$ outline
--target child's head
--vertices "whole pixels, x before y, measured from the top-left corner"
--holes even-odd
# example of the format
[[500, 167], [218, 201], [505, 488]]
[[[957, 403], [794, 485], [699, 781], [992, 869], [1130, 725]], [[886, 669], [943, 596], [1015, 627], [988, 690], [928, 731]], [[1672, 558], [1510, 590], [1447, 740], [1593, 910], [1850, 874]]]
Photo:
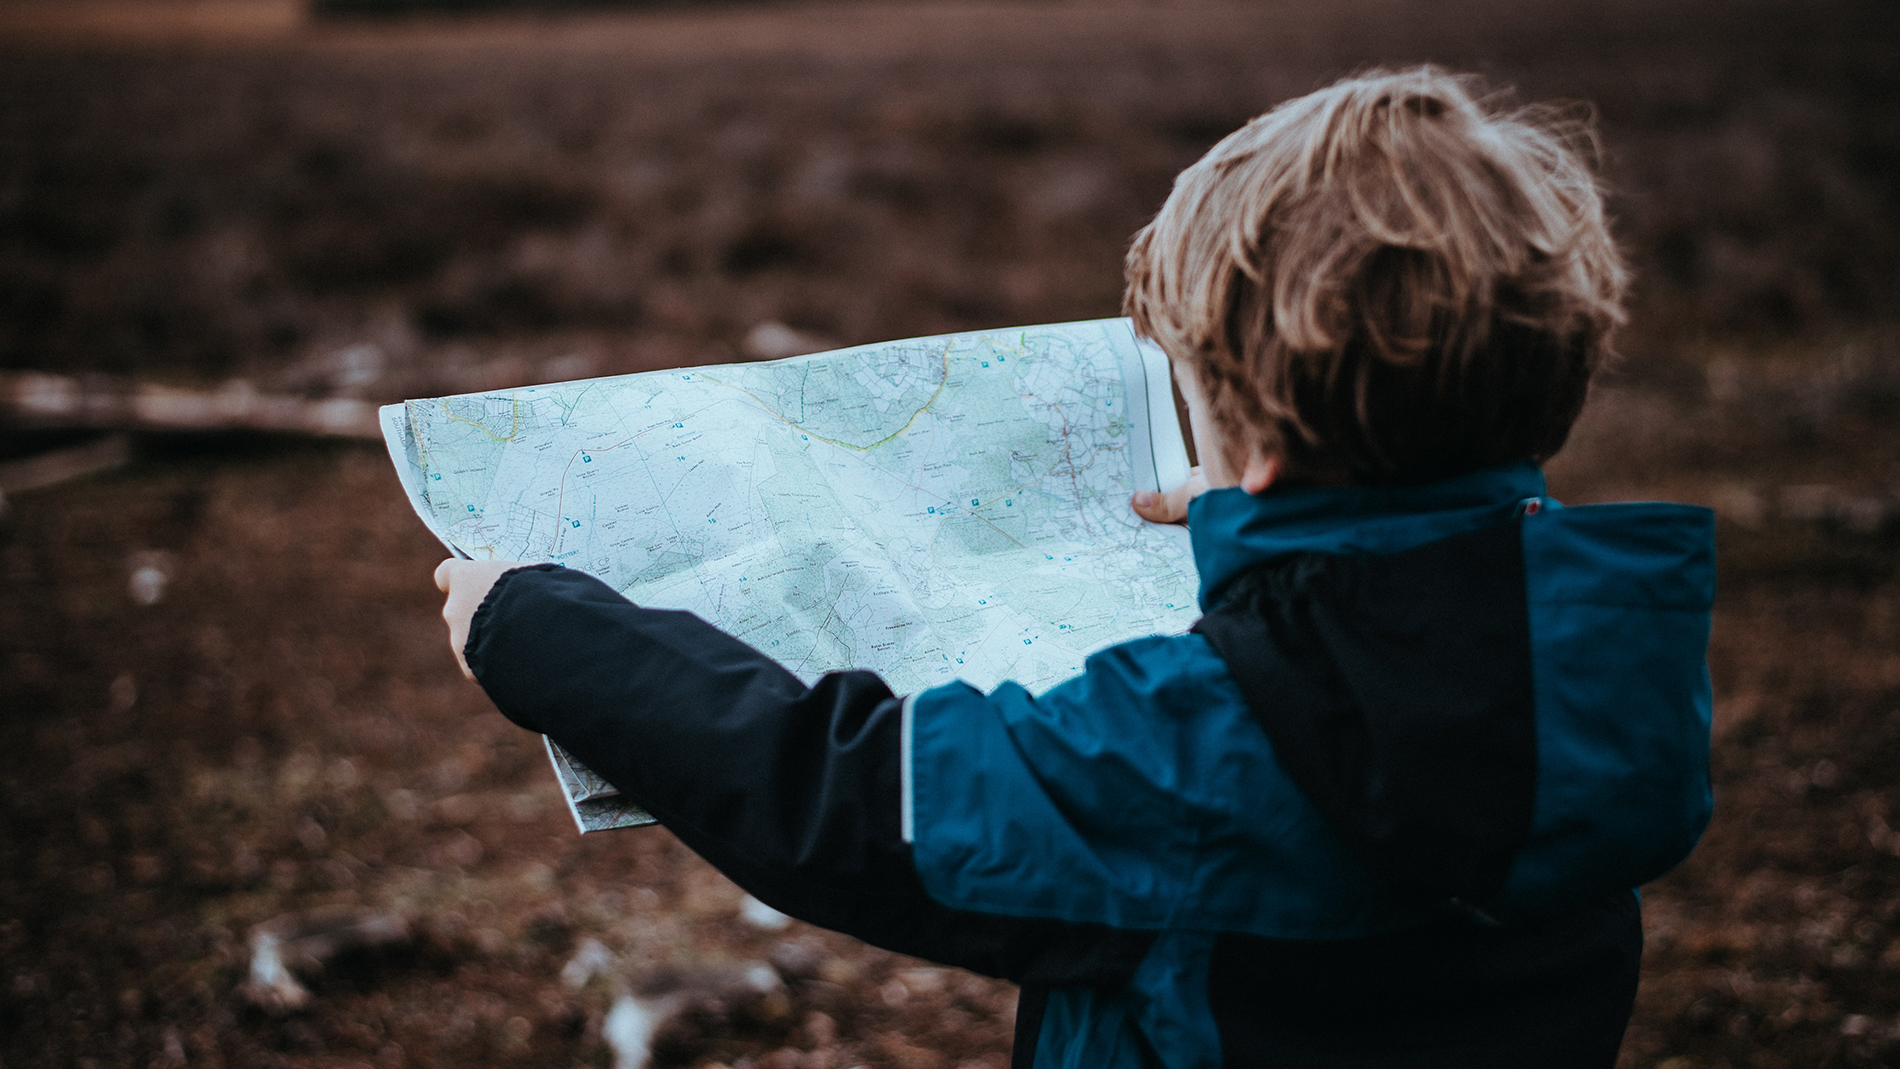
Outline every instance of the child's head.
[[1541, 112], [1496, 110], [1470, 80], [1428, 67], [1355, 77], [1279, 106], [1223, 140], [1179, 177], [1159, 216], [1137, 235], [1128, 257], [1126, 307], [1140, 333], [1153, 339], [1198, 383], [1230, 462], [1251, 452], [1277, 456], [1287, 476], [1316, 481], [1403, 482], [1439, 477], [1523, 459], [1544, 460], [1562, 446], [1622, 313], [1625, 268], [1607, 230], [1597, 184], [1574, 146], [1588, 128]]

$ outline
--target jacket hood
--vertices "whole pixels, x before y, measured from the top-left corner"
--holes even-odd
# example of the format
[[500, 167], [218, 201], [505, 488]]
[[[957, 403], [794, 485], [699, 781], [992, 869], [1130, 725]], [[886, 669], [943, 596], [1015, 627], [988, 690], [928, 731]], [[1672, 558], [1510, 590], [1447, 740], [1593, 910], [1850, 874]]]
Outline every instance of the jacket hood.
[[1529, 500], [1546, 500], [1543, 472], [1530, 462], [1483, 470], [1436, 483], [1402, 486], [1308, 486], [1272, 487], [1256, 496], [1236, 487], [1207, 491], [1189, 505], [1189, 532], [1200, 581], [1199, 599], [1203, 612], [1212, 608], [1233, 579], [1249, 568], [1275, 558], [1298, 553], [1387, 554], [1405, 551], [1433, 541], [1500, 522]]

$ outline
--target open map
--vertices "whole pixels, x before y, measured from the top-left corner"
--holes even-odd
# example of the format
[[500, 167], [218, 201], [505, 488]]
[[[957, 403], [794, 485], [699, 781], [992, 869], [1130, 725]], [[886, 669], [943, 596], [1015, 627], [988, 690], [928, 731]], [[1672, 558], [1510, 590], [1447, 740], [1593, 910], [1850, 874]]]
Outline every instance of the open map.
[[[1078, 672], [1087, 654], [1133, 636], [1180, 631], [1194, 619], [1196, 579], [1184, 529], [1146, 524], [1130, 511], [1129, 494], [1184, 481], [1188, 464], [1161, 354], [1138, 343], [1125, 319], [911, 339], [771, 362], [691, 368], [408, 402], [381, 410], [392, 455], [416, 511], [451, 551], [471, 558], [558, 562], [591, 573], [639, 604], [690, 610], [772, 656], [808, 681], [831, 669], [870, 668], [902, 695], [959, 678], [985, 688], [1010, 678], [1036, 691]], [[582, 769], [562, 775], [572, 803], [621, 804]]]

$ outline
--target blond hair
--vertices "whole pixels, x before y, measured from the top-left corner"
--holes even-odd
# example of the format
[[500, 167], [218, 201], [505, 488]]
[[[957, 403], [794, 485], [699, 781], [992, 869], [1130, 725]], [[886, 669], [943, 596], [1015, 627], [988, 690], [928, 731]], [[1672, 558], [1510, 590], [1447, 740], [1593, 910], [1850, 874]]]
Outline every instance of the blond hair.
[[1384, 482], [1431, 478], [1523, 459], [1541, 461], [1561, 448], [1622, 315], [1627, 272], [1610, 236], [1596, 180], [1578, 150], [1592, 148], [1590, 125], [1546, 109], [1498, 110], [1473, 79], [1424, 67], [1357, 76], [1280, 105], [1229, 136], [1180, 176], [1158, 216], [1136, 235], [1128, 256], [1125, 308], [1139, 330], [1195, 373], [1234, 463], [1252, 446], [1281, 456], [1290, 476], [1333, 481]]

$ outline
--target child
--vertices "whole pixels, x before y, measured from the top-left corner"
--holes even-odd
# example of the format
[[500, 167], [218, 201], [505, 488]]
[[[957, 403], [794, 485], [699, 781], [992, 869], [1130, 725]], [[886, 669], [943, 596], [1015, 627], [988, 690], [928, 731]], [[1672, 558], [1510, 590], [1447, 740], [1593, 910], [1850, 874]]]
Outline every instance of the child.
[[571, 749], [747, 890], [780, 910], [883, 946], [1020, 982], [1017, 1066], [1612, 1066], [1632, 1004], [1642, 938], [1634, 888], [1685, 857], [1708, 820], [1706, 643], [1713, 581], [1712, 518], [1704, 509], [1648, 503], [1567, 509], [1545, 496], [1538, 463], [1561, 447], [1618, 320], [1624, 276], [1592, 178], [1550, 124], [1493, 109], [1465, 80], [1425, 68], [1357, 77], [1280, 106], [1234, 133], [1188, 171], [1129, 253], [1127, 311], [1169, 354], [1192, 420], [1206, 491], [1137, 496], [1144, 516], [1189, 521], [1206, 615], [1190, 634], [1136, 639], [1091, 656], [1083, 674], [1036, 697], [1007, 682], [987, 695], [959, 682], [900, 698], [869, 672], [835, 672], [808, 688], [777, 663], [688, 614], [635, 607], [593, 578], [556, 567], [446, 561], [438, 571], [454, 648], [505, 715]]

